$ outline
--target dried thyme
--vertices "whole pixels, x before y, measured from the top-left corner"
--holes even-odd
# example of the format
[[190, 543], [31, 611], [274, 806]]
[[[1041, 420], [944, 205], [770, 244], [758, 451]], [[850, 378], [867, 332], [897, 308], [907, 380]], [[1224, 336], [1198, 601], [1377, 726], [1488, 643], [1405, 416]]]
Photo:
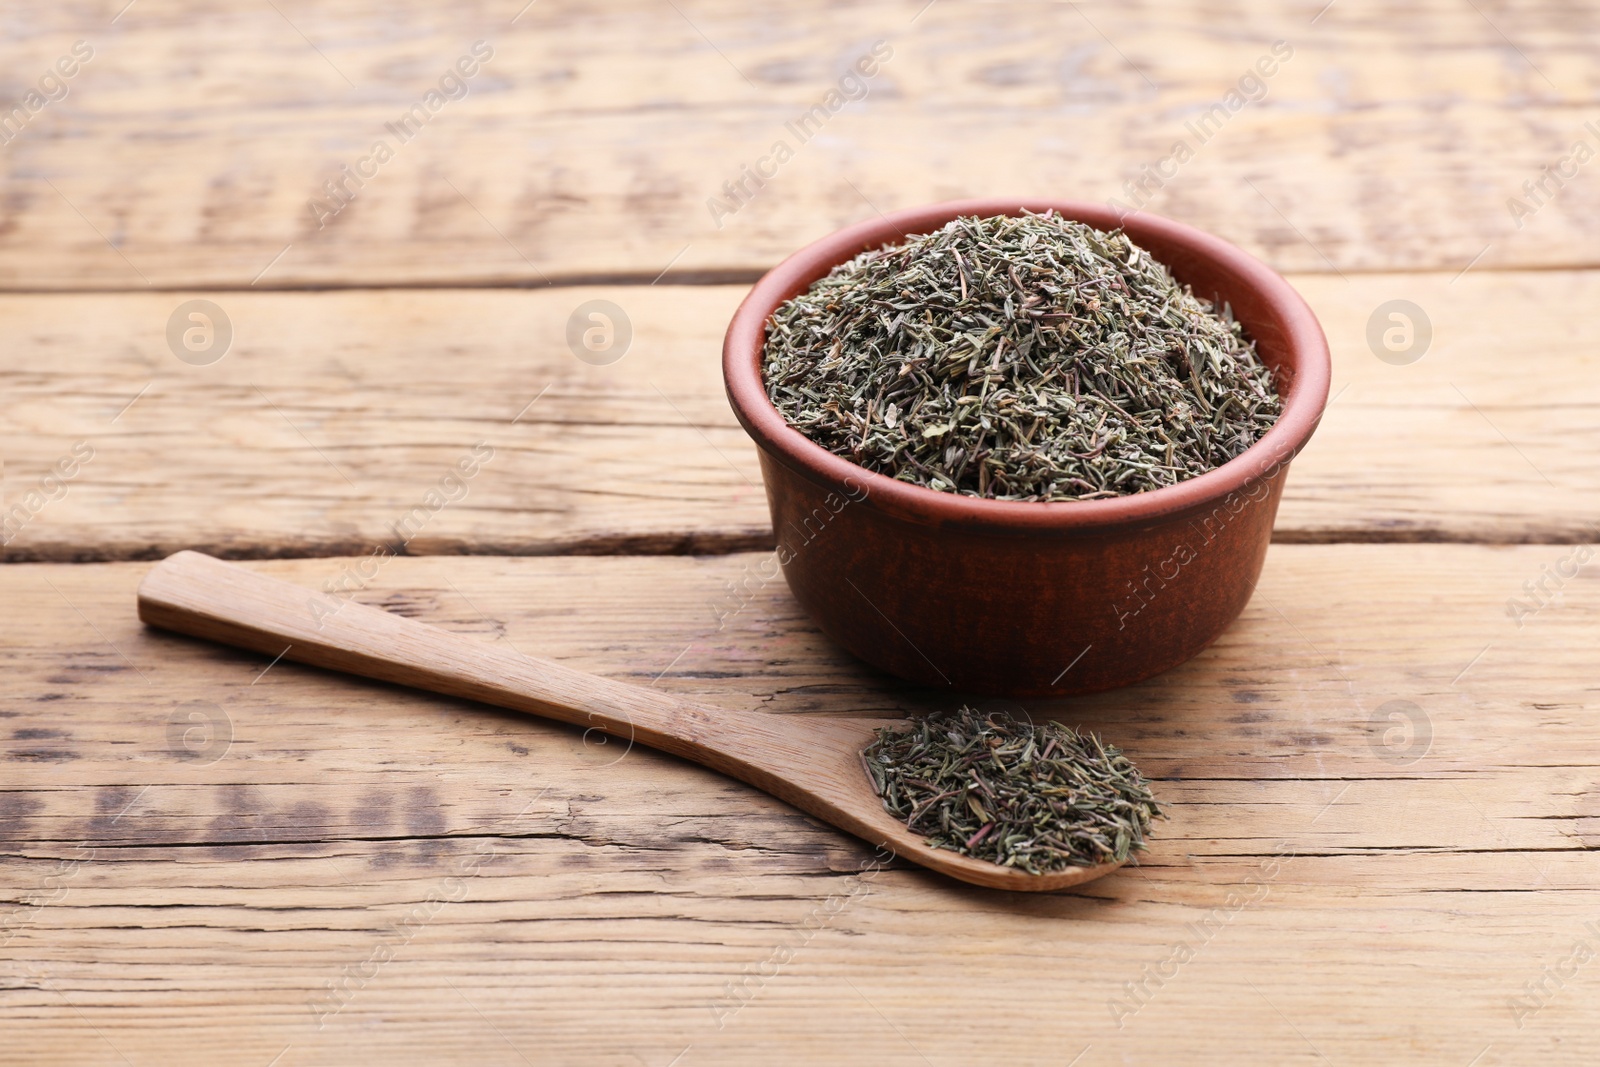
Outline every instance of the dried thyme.
[[1171, 485], [1226, 463], [1259, 439], [1281, 411], [1270, 373], [1230, 312], [1198, 298], [1119, 231], [1109, 234], [1047, 212], [1039, 215], [957, 218], [939, 230], [856, 256], [777, 309], [768, 323], [762, 366], [768, 395], [790, 424], [823, 447], [875, 472], [933, 489], [1002, 500], [1055, 501], [1113, 497]]
[[1052, 721], [1036, 724], [1000, 711], [984, 713], [966, 706], [956, 712], [931, 716], [904, 730], [883, 729], [862, 756], [886, 810], [926, 837], [928, 844], [1037, 875], [1125, 859], [1142, 848], [1153, 818], [1162, 813], [1146, 781], [1126, 757], [1091, 734], [1082, 734]]

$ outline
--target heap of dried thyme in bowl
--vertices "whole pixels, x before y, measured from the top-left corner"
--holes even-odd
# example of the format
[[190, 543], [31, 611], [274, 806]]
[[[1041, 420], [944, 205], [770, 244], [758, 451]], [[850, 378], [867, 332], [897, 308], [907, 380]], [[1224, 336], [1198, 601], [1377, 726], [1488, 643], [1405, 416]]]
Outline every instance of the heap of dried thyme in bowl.
[[1125, 859], [1142, 848], [1153, 818], [1163, 814], [1143, 776], [1117, 749], [1052, 721], [1035, 724], [1000, 711], [982, 712], [963, 706], [958, 712], [932, 715], [903, 730], [883, 729], [862, 757], [885, 808], [934, 846], [1037, 875]]
[[1109, 233], [1050, 214], [957, 218], [938, 230], [854, 257], [778, 308], [768, 322], [762, 365], [768, 396], [790, 424], [822, 447], [878, 473], [933, 489], [1000, 500], [1048, 501], [1097, 499], [1153, 490], [1209, 471], [1242, 453], [1274, 423], [1282, 408], [1270, 374], [1227, 306], [1218, 309], [1175, 282], [1168, 271], [1119, 231]]

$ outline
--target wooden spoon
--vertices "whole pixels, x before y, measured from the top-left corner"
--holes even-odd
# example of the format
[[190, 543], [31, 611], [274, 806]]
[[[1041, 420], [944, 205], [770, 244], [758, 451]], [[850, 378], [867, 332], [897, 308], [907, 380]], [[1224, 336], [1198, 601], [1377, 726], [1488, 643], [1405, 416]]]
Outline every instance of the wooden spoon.
[[1108, 863], [1037, 876], [932, 847], [884, 809], [863, 766], [861, 751], [889, 721], [754, 714], [705, 709], [665, 693], [591, 675], [353, 602], [331, 611], [326, 597], [197, 552], [183, 550], [156, 564], [138, 589], [139, 616], [147, 624], [317, 666], [522, 711], [635, 741], [705, 766], [759, 788], [828, 823], [933, 870], [970, 883], [1007, 890], [1050, 891], [1080, 884], [1110, 873], [1122, 864]]

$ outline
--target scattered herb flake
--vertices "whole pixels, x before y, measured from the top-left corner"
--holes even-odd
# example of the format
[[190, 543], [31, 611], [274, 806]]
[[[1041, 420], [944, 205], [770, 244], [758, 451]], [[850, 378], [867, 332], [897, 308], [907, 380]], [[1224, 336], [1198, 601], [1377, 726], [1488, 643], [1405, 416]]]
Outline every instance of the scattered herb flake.
[[1281, 403], [1269, 371], [1227, 307], [1218, 310], [1192, 293], [1120, 231], [1109, 233], [1049, 213], [955, 219], [941, 229], [856, 256], [777, 309], [768, 322], [762, 365], [768, 395], [790, 424], [821, 446], [870, 470], [936, 490], [1000, 500], [1053, 501], [1115, 497], [1168, 486], [1218, 467], [1253, 445], [1280, 415]]
[[1038, 875], [1126, 859], [1142, 848], [1153, 818], [1163, 815], [1144, 777], [1124, 755], [1092, 734], [1082, 734], [1049, 719], [1039, 724], [999, 711], [983, 712], [964, 706], [959, 711], [928, 716], [906, 729], [885, 728], [863, 753], [864, 762], [886, 810], [926, 837], [929, 845]]

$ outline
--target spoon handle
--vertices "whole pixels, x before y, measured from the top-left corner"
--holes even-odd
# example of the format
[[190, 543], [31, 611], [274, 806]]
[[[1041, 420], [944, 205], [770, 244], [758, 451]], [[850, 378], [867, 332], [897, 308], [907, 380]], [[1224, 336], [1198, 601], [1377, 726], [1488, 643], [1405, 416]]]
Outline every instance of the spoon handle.
[[717, 720], [706, 712], [671, 695], [595, 676], [345, 599], [290, 584], [197, 552], [184, 550], [157, 563], [138, 589], [139, 616], [150, 625], [316, 666], [513, 709], [600, 731], [737, 773], [747, 757], [759, 757], [761, 724], [740, 716], [740, 730], [716, 732]]
[[606, 733], [682, 757], [749, 783], [836, 827], [942, 873], [984, 886], [1042, 892], [1084, 882], [1115, 870], [1116, 862], [1035, 876], [930, 846], [884, 810], [863, 770], [860, 753], [877, 724], [866, 720], [814, 719], [801, 724], [785, 724], [792, 716], [748, 714], [698, 707], [667, 694], [595, 676], [364, 605], [309, 590], [197, 552], [183, 550], [154, 565], [138, 589], [139, 616], [147, 624], [307, 664], [518, 710]]

